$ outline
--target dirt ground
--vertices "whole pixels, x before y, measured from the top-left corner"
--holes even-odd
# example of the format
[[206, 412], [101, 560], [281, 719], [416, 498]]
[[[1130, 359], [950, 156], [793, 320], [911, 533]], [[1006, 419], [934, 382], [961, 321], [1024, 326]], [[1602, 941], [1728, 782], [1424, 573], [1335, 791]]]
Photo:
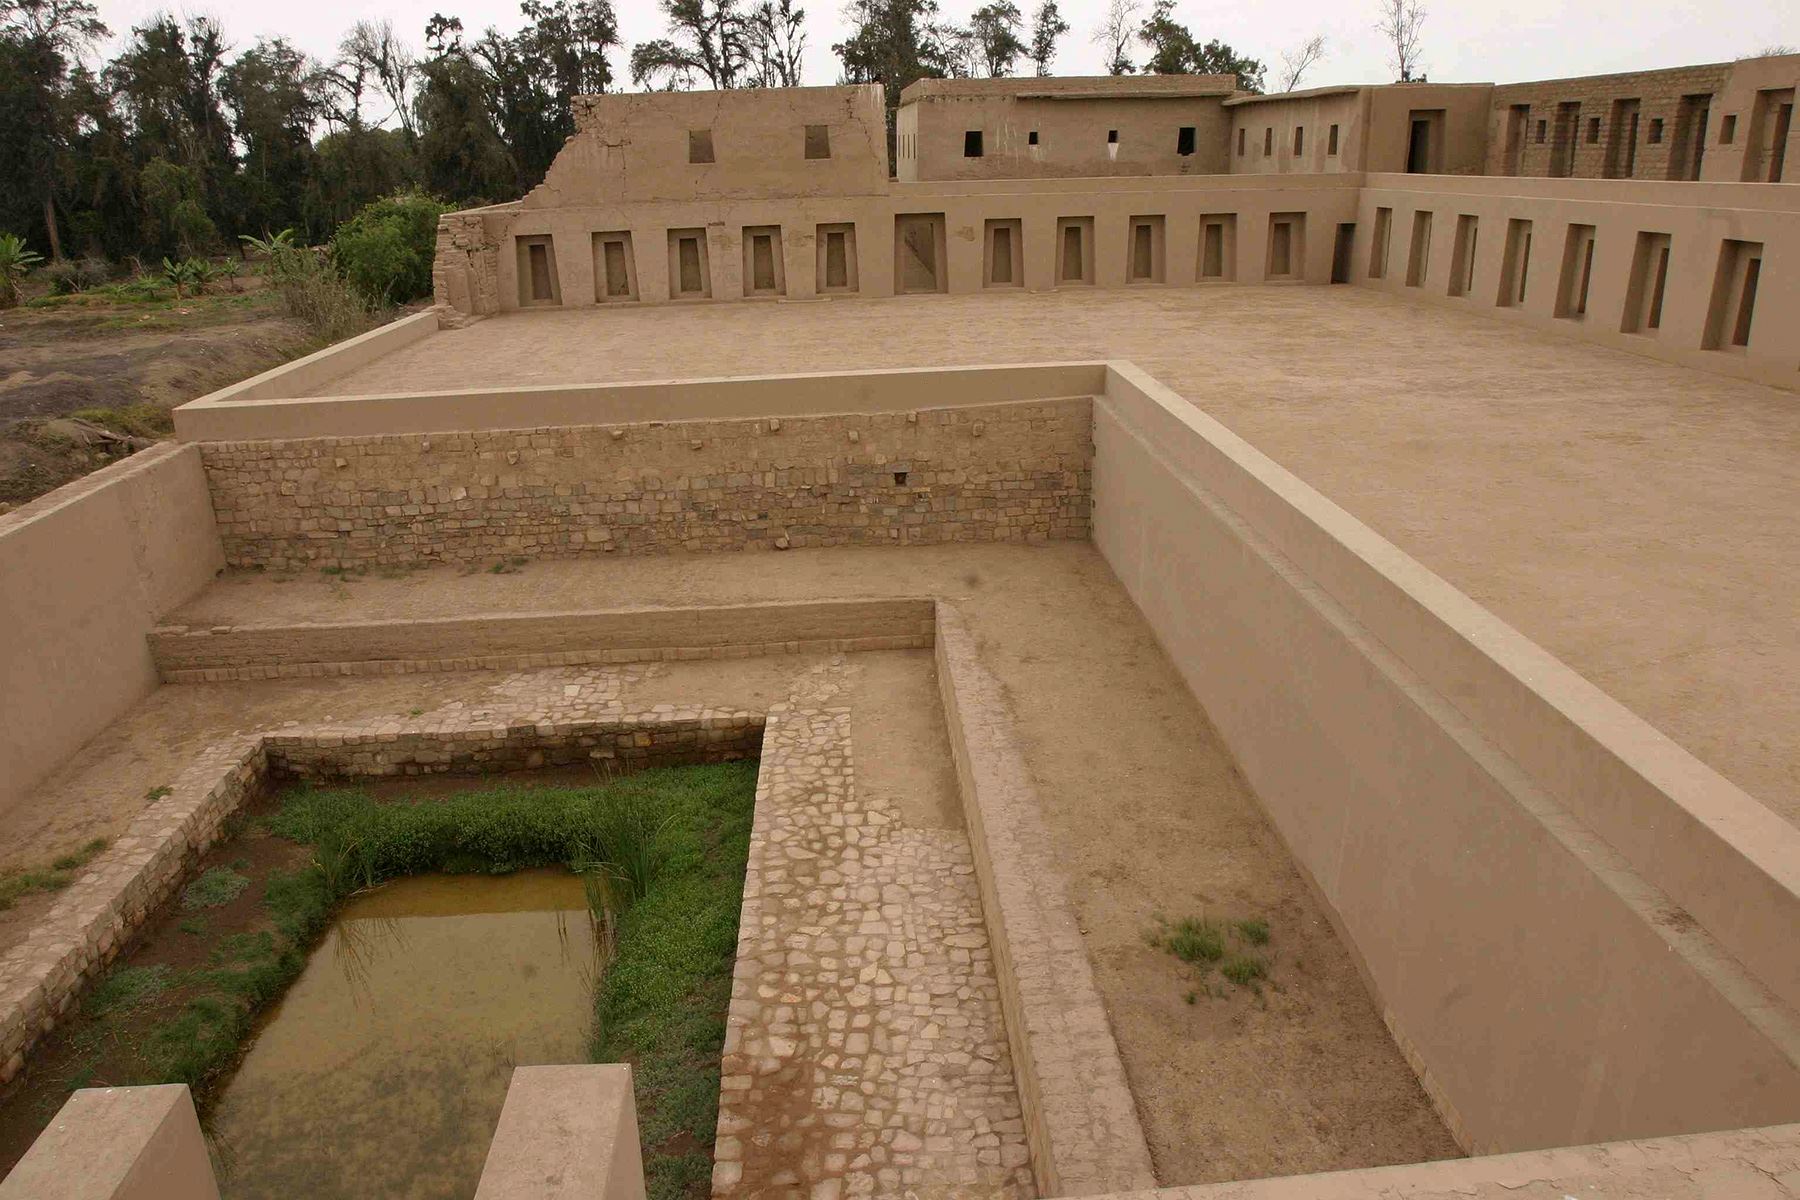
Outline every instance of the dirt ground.
[[[1206, 718], [1092, 545], [1067, 543], [1040, 547], [930, 547], [533, 563], [510, 575], [427, 569], [394, 579], [230, 574], [170, 619], [195, 625], [273, 623], [841, 596], [932, 593], [955, 601], [968, 616], [985, 658], [1005, 687], [1162, 1181], [1166, 1186], [1454, 1157], [1458, 1152], [1390, 1037], [1354, 965]], [[207, 738], [236, 729], [433, 708], [454, 699], [483, 704], [506, 688], [507, 672], [164, 687], [47, 784], [30, 807], [0, 815], [0, 844], [58, 848], [95, 833], [115, 833], [174, 766]], [[927, 655], [907, 653], [848, 655], [859, 786], [893, 788], [918, 823], [953, 822], [956, 810]], [[1159, 920], [1260, 917], [1271, 925], [1270, 979], [1260, 993], [1235, 988], [1197, 997], [1195, 972], [1145, 941]], [[635, 702], [763, 703], [779, 676], [800, 687], [818, 664], [795, 658], [637, 667], [621, 696]], [[935, 769], [922, 772], [913, 751], [929, 738]]]
[[67, 303], [54, 308], [0, 309], [0, 506], [22, 503], [118, 458], [126, 448], [89, 443], [56, 419], [102, 409], [110, 415], [93, 419], [115, 432], [156, 437], [168, 432], [167, 410], [200, 395], [261, 372], [315, 348], [305, 329], [279, 313], [270, 296], [249, 290], [187, 300], [144, 303]]

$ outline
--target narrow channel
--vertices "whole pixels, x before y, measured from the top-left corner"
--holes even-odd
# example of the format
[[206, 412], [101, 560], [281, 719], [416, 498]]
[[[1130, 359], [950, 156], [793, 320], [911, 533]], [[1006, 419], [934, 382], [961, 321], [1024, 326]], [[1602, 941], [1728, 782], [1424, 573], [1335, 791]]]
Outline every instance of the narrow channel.
[[600, 961], [595, 927], [580, 879], [562, 870], [530, 870], [503, 876], [435, 875], [399, 879], [348, 901], [284, 998], [268, 1010], [240, 1067], [220, 1095], [212, 1120], [223, 1194], [230, 1200], [369, 1198], [448, 1200], [473, 1195], [514, 1066], [586, 1061]]

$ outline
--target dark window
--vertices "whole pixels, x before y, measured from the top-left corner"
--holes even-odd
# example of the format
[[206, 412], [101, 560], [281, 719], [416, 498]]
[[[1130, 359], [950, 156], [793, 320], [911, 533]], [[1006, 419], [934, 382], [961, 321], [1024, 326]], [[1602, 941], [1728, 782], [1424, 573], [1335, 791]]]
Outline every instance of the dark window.
[[1266, 127], [1262, 154], [1265, 158], [1272, 156], [1272, 127]]
[[1651, 144], [1659, 144], [1663, 141], [1664, 118], [1657, 117], [1651, 119], [1647, 141]]
[[1179, 127], [1178, 133], [1177, 154], [1181, 156], [1190, 156], [1195, 153], [1196, 141], [1196, 127], [1188, 126]]
[[831, 158], [829, 131], [829, 125], [806, 125], [805, 130], [805, 159], [827, 159]]
[[1721, 144], [1730, 144], [1734, 141], [1737, 119], [1735, 115], [1726, 115], [1722, 121], [1721, 132], [1719, 140]]
[[1119, 141], [1119, 134], [1117, 129], [1112, 129], [1108, 131], [1108, 136], [1107, 140], [1109, 145], [1116, 145]]
[[1534, 141], [1538, 144], [1542, 144], [1546, 141], [1547, 127], [1547, 121], [1544, 119], [1539, 119], [1536, 123], [1534, 137]]
[[1028, 134], [1028, 145], [1035, 146], [1039, 144], [1039, 134], [1037, 130], [1031, 130]]
[[1241, 157], [1245, 155], [1246, 151], [1246, 130], [1239, 127], [1237, 141], [1237, 155]]
[[1587, 135], [1586, 141], [1590, 144], [1595, 144], [1599, 142], [1600, 137], [1601, 123], [1600, 118], [1596, 117], [1591, 117], [1588, 122]]
[[688, 151], [690, 163], [711, 163], [715, 162], [712, 135], [712, 131], [709, 129], [689, 130], [689, 144]]
[[1339, 127], [1336, 123], [1328, 127], [1328, 156], [1336, 156], [1339, 152]]
[[978, 158], [983, 157], [983, 133], [979, 130], [965, 131], [964, 154], [965, 158]]
[[1302, 155], [1304, 151], [1304, 128], [1301, 126], [1295, 126], [1293, 134], [1293, 147], [1292, 151], [1293, 155], [1298, 156]]

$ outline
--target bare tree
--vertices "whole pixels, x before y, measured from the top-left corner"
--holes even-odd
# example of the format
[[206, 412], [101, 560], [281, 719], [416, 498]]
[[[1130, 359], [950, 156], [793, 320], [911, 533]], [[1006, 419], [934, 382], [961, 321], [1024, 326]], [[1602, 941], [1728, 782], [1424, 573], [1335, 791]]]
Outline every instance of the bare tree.
[[747, 40], [749, 48], [752, 81], [759, 87], [801, 87], [805, 44], [804, 11], [791, 0], [763, 0], [750, 13], [747, 20]]
[[1280, 91], [1287, 92], [1295, 89], [1306, 72], [1321, 61], [1325, 57], [1326, 41], [1325, 35], [1315, 35], [1295, 49], [1281, 53], [1282, 65]]
[[1739, 61], [1747, 59], [1793, 55], [1800, 52], [1795, 46], [1787, 44], [1770, 44], [1748, 55], [1740, 56]]
[[1381, 18], [1375, 28], [1390, 42], [1391, 61], [1396, 70], [1399, 82], [1424, 82], [1419, 70], [1421, 63], [1420, 35], [1427, 13], [1418, 0], [1382, 0]]
[[1137, 16], [1140, 6], [1138, 0], [1112, 0], [1101, 23], [1093, 32], [1091, 41], [1102, 46], [1106, 59], [1106, 71], [1112, 75], [1131, 74], [1134, 69], [1128, 53], [1130, 44], [1137, 32]]
[[391, 19], [378, 21], [362, 20], [353, 25], [340, 44], [339, 56], [331, 71], [332, 82], [345, 99], [352, 122], [360, 120], [363, 94], [370, 80], [390, 105], [391, 111], [372, 124], [379, 126], [395, 116], [409, 139], [414, 132], [411, 90], [417, 71], [417, 63], [412, 51], [397, 37]]

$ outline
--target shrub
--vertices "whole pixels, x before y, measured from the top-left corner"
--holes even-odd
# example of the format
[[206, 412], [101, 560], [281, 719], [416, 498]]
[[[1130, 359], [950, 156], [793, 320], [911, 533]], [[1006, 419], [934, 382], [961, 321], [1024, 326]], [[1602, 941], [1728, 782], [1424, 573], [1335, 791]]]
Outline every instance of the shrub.
[[14, 234], [0, 234], [0, 308], [12, 307], [18, 303], [19, 295], [18, 284], [31, 269], [43, 260], [41, 256], [29, 249], [23, 239]]
[[337, 273], [324, 248], [297, 245], [292, 228], [260, 238], [242, 237], [249, 251], [262, 257], [258, 268], [279, 295], [286, 311], [324, 341], [335, 342], [360, 334], [372, 326], [378, 318], [364, 298]]
[[371, 304], [405, 303], [430, 295], [438, 218], [447, 207], [421, 193], [403, 193], [374, 201], [338, 227], [331, 244], [334, 262], [349, 284]]
[[110, 267], [103, 258], [87, 257], [80, 260], [59, 260], [51, 263], [42, 270], [43, 276], [49, 283], [53, 293], [63, 295], [80, 293], [105, 283], [110, 276]]

